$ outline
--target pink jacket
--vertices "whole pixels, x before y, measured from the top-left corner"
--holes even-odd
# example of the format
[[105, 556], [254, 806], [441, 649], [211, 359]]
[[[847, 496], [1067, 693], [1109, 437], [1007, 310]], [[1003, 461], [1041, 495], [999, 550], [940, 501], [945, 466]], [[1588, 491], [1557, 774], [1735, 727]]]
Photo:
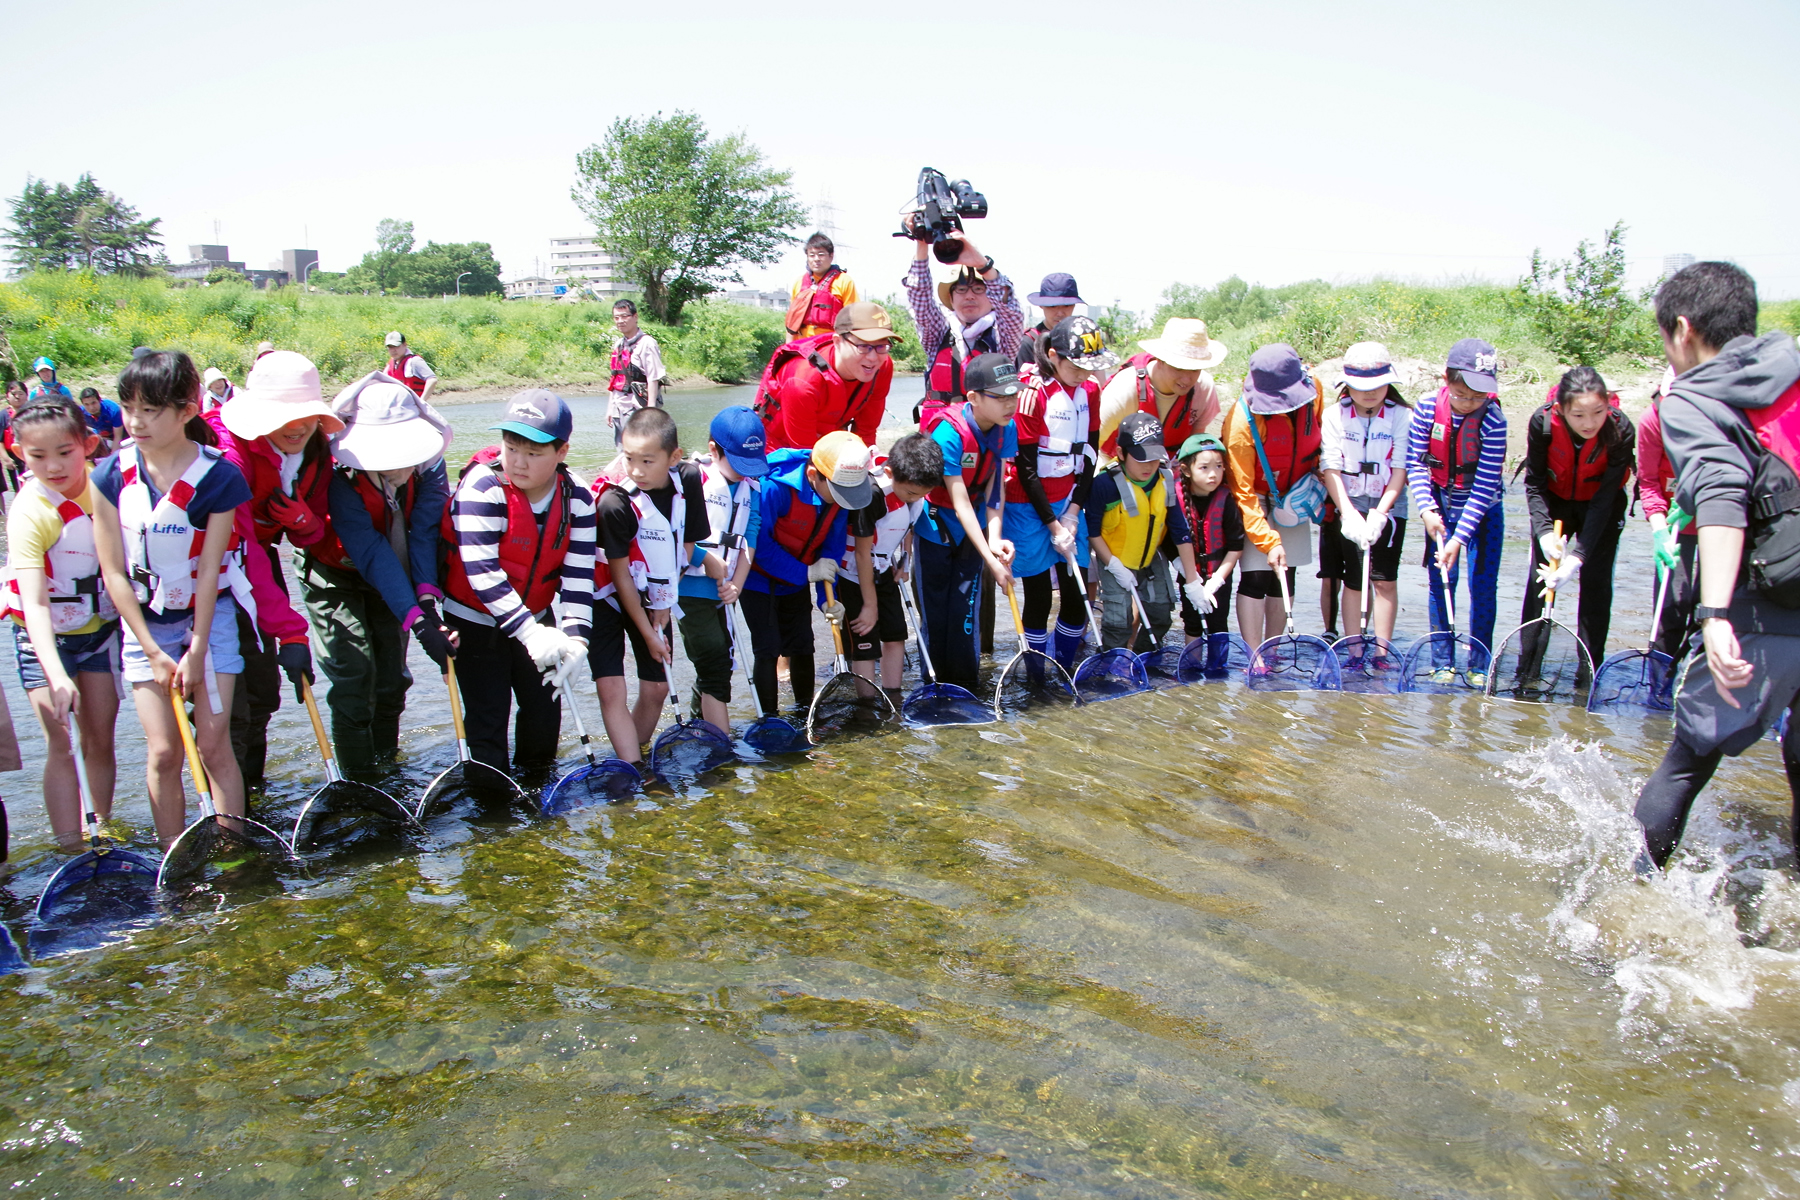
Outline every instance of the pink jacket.
[[1674, 473], [1663, 448], [1659, 407], [1654, 403], [1638, 419], [1636, 448], [1640, 499], [1643, 510], [1647, 516], [1660, 516], [1667, 513], [1670, 505], [1668, 490], [1674, 479]]
[[[257, 624], [263, 635], [275, 637], [282, 644], [308, 642], [310, 626], [293, 607], [285, 591], [276, 584], [268, 553], [256, 537], [250, 506], [245, 503], [234, 511], [234, 527], [244, 550], [245, 570], [257, 608]], [[204, 414], [204, 418], [214, 430], [226, 459], [238, 467], [247, 478], [251, 478], [251, 466], [245, 461], [242, 445], [224, 428], [218, 409]]]

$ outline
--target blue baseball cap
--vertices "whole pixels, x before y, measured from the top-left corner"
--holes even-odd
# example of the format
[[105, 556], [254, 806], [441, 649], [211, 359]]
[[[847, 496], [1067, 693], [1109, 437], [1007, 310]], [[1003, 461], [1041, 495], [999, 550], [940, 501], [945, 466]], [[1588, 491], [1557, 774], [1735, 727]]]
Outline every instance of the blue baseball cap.
[[1477, 338], [1467, 338], [1459, 341], [1452, 347], [1447, 358], [1446, 369], [1461, 372], [1464, 384], [1476, 391], [1493, 394], [1498, 392], [1497, 378], [1498, 352], [1492, 344]]
[[709, 429], [709, 437], [723, 452], [729, 465], [742, 476], [754, 478], [766, 475], [768, 471], [766, 456], [767, 443], [763, 422], [749, 406], [732, 406], [721, 410], [712, 420]]
[[517, 394], [509, 401], [501, 422], [488, 429], [513, 433], [528, 440], [542, 444], [570, 440], [573, 427], [572, 414], [562, 398], [545, 389], [528, 389]]

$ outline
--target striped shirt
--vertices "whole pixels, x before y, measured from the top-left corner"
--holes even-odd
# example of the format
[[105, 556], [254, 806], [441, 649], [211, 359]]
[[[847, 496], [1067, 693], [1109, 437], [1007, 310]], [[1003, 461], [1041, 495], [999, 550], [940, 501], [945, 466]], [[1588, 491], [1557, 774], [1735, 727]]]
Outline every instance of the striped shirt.
[[[928, 261], [914, 259], [904, 283], [920, 340], [928, 359], [934, 356], [940, 340], [946, 332], [951, 315], [938, 303]], [[1013, 285], [1005, 275], [997, 273], [997, 279], [987, 284], [987, 295], [993, 303], [996, 318], [992, 330], [999, 353], [1012, 357], [1019, 351], [1024, 327], [1024, 315], [1014, 295]]]
[[[1495, 399], [1484, 408], [1480, 457], [1473, 485], [1465, 491], [1443, 490], [1444, 505], [1458, 514], [1455, 528], [1448, 535], [1466, 546], [1473, 543], [1477, 527], [1492, 508], [1501, 503], [1504, 488], [1503, 477], [1507, 440], [1507, 419], [1500, 403]], [[1408, 487], [1417, 513], [1440, 512], [1440, 490], [1433, 484], [1431, 468], [1427, 463], [1438, 394], [1419, 399], [1411, 421], [1407, 455]], [[1453, 443], [1463, 419], [1452, 414], [1449, 437]]]
[[[460, 554], [471, 588], [487, 612], [480, 614], [453, 600], [446, 600], [446, 609], [467, 620], [496, 625], [504, 632], [516, 635], [534, 617], [504, 573], [499, 555], [500, 542], [509, 522], [503, 477], [489, 464], [479, 464], [471, 468], [452, 497], [450, 508], [455, 539], [454, 552]], [[567, 500], [571, 526], [569, 543], [560, 571], [561, 629], [572, 636], [587, 637], [592, 615], [596, 522], [594, 498], [588, 484], [570, 471]], [[546, 496], [540, 518], [546, 513], [554, 491]]]

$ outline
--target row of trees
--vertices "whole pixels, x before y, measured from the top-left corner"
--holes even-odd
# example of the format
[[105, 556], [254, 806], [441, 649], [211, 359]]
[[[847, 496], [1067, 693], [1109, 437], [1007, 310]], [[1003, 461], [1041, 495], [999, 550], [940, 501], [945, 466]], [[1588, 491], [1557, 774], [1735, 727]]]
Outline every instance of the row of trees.
[[503, 289], [499, 276], [501, 268], [488, 242], [448, 243], [429, 242], [415, 250], [413, 222], [385, 218], [376, 225], [376, 248], [365, 254], [360, 263], [341, 273], [313, 271], [308, 281], [324, 290], [345, 293], [368, 293], [418, 296], [499, 294]]
[[99, 185], [90, 174], [84, 173], [73, 186], [29, 177], [20, 195], [10, 200], [11, 224], [4, 229], [4, 245], [23, 268], [30, 270], [83, 269], [104, 273], [148, 275], [158, 262], [152, 251], [160, 245], [160, 218], [143, 219], [135, 208]]

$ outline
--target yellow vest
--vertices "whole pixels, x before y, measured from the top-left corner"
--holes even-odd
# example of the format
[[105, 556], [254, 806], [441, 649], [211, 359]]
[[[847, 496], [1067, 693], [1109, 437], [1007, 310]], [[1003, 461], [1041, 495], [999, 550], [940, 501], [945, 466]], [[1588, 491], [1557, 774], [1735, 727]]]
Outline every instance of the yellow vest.
[[1101, 535], [1114, 556], [1133, 571], [1147, 566], [1163, 539], [1171, 493], [1168, 475], [1160, 470], [1155, 478], [1156, 497], [1148, 502], [1145, 489], [1125, 476], [1121, 466], [1115, 465], [1106, 472], [1113, 475], [1120, 501], [1106, 510], [1101, 523]]

